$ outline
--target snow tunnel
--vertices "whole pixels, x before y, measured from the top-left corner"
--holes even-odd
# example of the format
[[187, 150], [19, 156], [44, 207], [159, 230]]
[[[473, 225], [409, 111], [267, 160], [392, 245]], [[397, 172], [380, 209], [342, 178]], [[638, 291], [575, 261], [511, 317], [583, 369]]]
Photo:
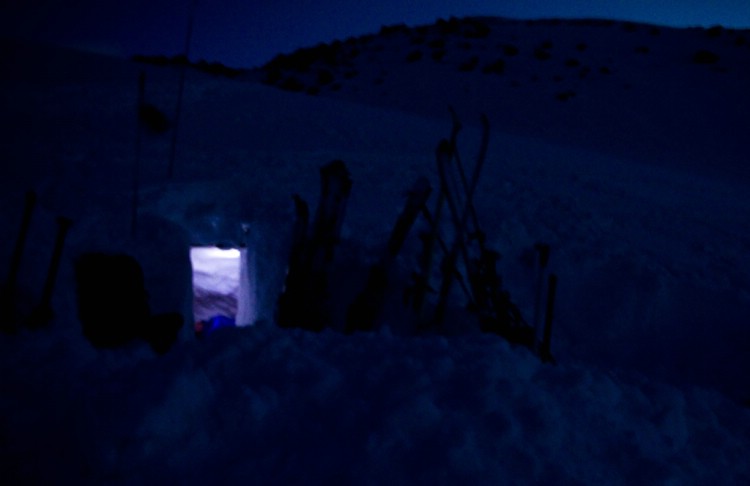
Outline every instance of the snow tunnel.
[[192, 270], [193, 310], [196, 335], [200, 337], [207, 335], [223, 327], [245, 326], [253, 324], [256, 318], [256, 294], [252, 253], [247, 247], [229, 248], [221, 248], [214, 246], [192, 246], [190, 252]]

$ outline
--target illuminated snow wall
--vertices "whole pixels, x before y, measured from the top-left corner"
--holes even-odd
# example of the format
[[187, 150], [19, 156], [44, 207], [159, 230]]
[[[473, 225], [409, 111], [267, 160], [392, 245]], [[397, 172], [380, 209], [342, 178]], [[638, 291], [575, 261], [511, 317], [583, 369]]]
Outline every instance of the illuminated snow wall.
[[240, 327], [254, 323], [257, 317], [255, 281], [253, 267], [254, 258], [252, 253], [247, 247], [227, 249], [200, 246], [191, 248], [190, 255], [192, 267], [193, 299], [194, 322], [208, 320], [218, 315], [232, 317]]

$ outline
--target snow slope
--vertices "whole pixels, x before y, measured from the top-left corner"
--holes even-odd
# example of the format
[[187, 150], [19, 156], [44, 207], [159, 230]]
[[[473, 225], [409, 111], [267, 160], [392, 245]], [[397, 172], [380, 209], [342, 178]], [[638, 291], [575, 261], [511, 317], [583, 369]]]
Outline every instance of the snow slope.
[[[3, 42], [0, 129], [3, 155], [0, 220], [10, 236], [0, 242], [0, 273], [7, 271], [26, 189], [35, 188], [40, 198], [23, 264], [18, 307], [23, 315], [37, 301], [51, 251], [57, 214], [74, 219], [53, 302], [57, 316], [49, 329], [0, 336], [0, 444], [3, 467], [12, 481], [138, 484], [161, 482], [352, 483], [525, 483], [746, 483], [750, 476], [743, 454], [750, 432], [750, 416], [741, 403], [748, 399], [750, 199], [746, 192], [747, 116], [748, 45], [736, 45], [745, 32], [678, 30], [637, 25], [545, 22], [527, 24], [496, 20], [489, 36], [467, 50], [449, 33], [444, 63], [406, 62], [416, 31], [398, 30], [349, 42], [360, 47], [354, 77], [338, 76], [339, 90], [319, 86], [318, 96], [286, 92], [257, 82], [263, 72], [235, 82], [189, 71], [180, 129], [175, 178], [165, 179], [170, 136], [147, 136], [142, 142], [139, 232], [132, 237], [130, 217], [138, 71], [147, 70], [146, 98], [169, 114], [174, 106], [177, 71], [51, 48]], [[341, 276], [354, 291], [389, 234], [409, 185], [421, 174], [436, 182], [433, 147], [450, 131], [448, 104], [454, 104], [467, 126], [459, 139], [464, 160], [472, 160], [478, 144], [477, 112], [487, 111], [493, 127], [488, 162], [477, 196], [477, 208], [491, 244], [504, 254], [500, 270], [514, 298], [528, 316], [532, 300], [533, 273], [527, 262], [530, 248], [539, 240], [552, 244], [552, 267], [561, 280], [552, 350], [559, 364], [552, 367], [492, 336], [476, 333], [457, 296], [453, 327], [469, 330], [457, 336], [404, 337], [385, 327], [379, 333], [353, 335], [279, 330], [270, 322], [284, 275], [295, 192], [314, 205], [318, 192], [318, 167], [336, 158], [346, 161], [354, 183], [337, 260], [351, 272]], [[190, 313], [188, 243], [238, 242], [245, 222], [258, 255], [260, 320], [256, 326], [223, 332], [201, 343], [186, 330], [174, 350], [159, 358], [142, 344], [118, 351], [96, 351], [81, 337], [71, 259], [91, 248], [130, 252], [143, 263], [153, 309]], [[497, 57], [490, 47], [513, 42], [520, 50], [501, 76], [481, 73], [483, 63]], [[594, 77], [554, 79], [574, 52]], [[694, 49], [710, 48], [721, 55], [720, 65], [692, 64]], [[543, 62], [528, 54], [548, 39], [555, 56]], [[403, 272], [411, 270], [416, 244], [411, 242], [398, 262]], [[456, 70], [470, 53], [482, 58], [473, 72]], [[402, 318], [395, 305], [384, 321], [395, 326]], [[576, 96], [560, 102], [555, 94], [574, 89]], [[426, 44], [438, 34], [422, 28]], [[604, 61], [613, 73], [596, 72]], [[647, 55], [632, 49], [647, 44]]]
[[[750, 79], [750, 31], [722, 29], [679, 29], [604, 20], [559, 21], [555, 20], [525, 22], [499, 19], [469, 18], [410, 28], [399, 26], [381, 29], [380, 35], [352, 38], [278, 57], [255, 76], [266, 81], [280, 79], [276, 84], [285, 87], [289, 78], [298, 79], [307, 91], [443, 118], [446, 105], [453, 104], [468, 122], [484, 111], [502, 132], [539, 137], [559, 145], [582, 147], [653, 164], [704, 171], [715, 164], [735, 175], [748, 176], [743, 135], [748, 130], [746, 85]], [[697, 63], [694, 58], [700, 52], [715, 54], [715, 62]], [[331, 82], [325, 83], [324, 70], [332, 75]]]

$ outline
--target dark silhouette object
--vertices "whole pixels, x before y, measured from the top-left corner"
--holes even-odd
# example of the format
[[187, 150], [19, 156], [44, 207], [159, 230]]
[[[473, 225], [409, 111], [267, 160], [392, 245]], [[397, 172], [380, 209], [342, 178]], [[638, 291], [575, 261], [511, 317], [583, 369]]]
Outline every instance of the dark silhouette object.
[[138, 119], [136, 132], [134, 156], [132, 170], [132, 187], [131, 210], [131, 236], [135, 237], [138, 225], [138, 213], [140, 186], [140, 172], [142, 135], [141, 107], [145, 102], [145, 88], [146, 76], [145, 71], [141, 70], [139, 74], [137, 99], [136, 106], [138, 113]]
[[447, 21], [443, 19], [438, 19], [437, 23], [438, 31], [441, 35], [450, 35], [457, 34], [460, 30], [460, 24], [459, 20], [455, 17], [451, 16]]
[[9, 273], [2, 296], [3, 302], [2, 308], [6, 314], [10, 314], [9, 318], [2, 319], [2, 330], [8, 332], [15, 331], [16, 311], [17, 313], [16, 304], [17, 281], [23, 253], [25, 247], [32, 216], [37, 200], [36, 193], [30, 189], [26, 194], [24, 210], [19, 234], [12, 255]]
[[550, 247], [548, 244], [539, 242], [534, 246], [538, 256], [537, 275], [535, 289], [535, 298], [533, 324], [534, 328], [538, 331], [540, 325], [539, 321], [541, 314], [541, 303], [544, 280], [544, 276], [550, 256]]
[[173, 119], [174, 127], [171, 134], [169, 161], [167, 171], [167, 175], [170, 180], [173, 177], [175, 172], [177, 139], [178, 135], [178, 127], [180, 122], [186, 75], [186, 69], [189, 64], [189, 57], [195, 12], [197, 0], [192, 0], [188, 12], [188, 22], [183, 53], [181, 54], [184, 58], [184, 63], [180, 65], [177, 98]]
[[534, 56], [537, 60], [541, 61], [545, 61], [551, 59], [551, 54], [546, 50], [542, 48], [538, 48], [534, 50]]
[[324, 85], [332, 83], [335, 79], [334, 74], [329, 70], [325, 69], [321, 69], [318, 73], [317, 80], [318, 85]]
[[334, 255], [334, 251], [339, 239], [352, 182], [345, 164], [338, 159], [321, 168], [321, 194], [310, 236], [307, 235], [308, 215], [307, 204], [300, 198], [295, 196], [296, 217], [292, 249], [284, 291], [279, 298], [276, 319], [279, 327], [298, 327], [314, 331], [320, 331], [330, 324], [330, 307], [328, 291], [328, 282]]
[[151, 103], [146, 102], [145, 88], [146, 84], [146, 76], [145, 71], [141, 70], [139, 74], [137, 102], [138, 118], [139, 131], [141, 127], [153, 134], [162, 134], [169, 130], [171, 124], [167, 116], [161, 110]]
[[491, 28], [485, 23], [481, 21], [477, 20], [473, 20], [469, 19], [467, 22], [467, 28], [464, 33], [465, 38], [480, 39], [484, 39], [488, 38], [491, 33]]
[[484, 67], [482, 71], [485, 74], [497, 74], [502, 75], [505, 71], [505, 61], [502, 59], [497, 59], [496, 61]]
[[598, 19], [585, 18], [583, 19], [570, 19], [566, 21], [568, 24], [576, 26], [599, 27], [610, 27], [615, 25], [616, 21], [612, 20]]
[[279, 54], [263, 67], [266, 72], [275, 70], [285, 72], [293, 70], [301, 73], [308, 72], [313, 64], [317, 62], [324, 63], [333, 66], [337, 65], [341, 52], [341, 42], [335, 42], [331, 44], [319, 44], [313, 47], [299, 49], [289, 54]]
[[[442, 265], [443, 274], [437, 302], [433, 319], [435, 327], [441, 327], [444, 319], [448, 298], [452, 284], [455, 279], [455, 270], [458, 257], [462, 257], [469, 271], [469, 279], [474, 289], [471, 305], [476, 306], [476, 280], [467, 249], [467, 235], [471, 238], [471, 233], [475, 233], [479, 243], [482, 244], [483, 238], [480, 234], [479, 228], [475, 225], [475, 232], [468, 231], [470, 223], [478, 224], [475, 220], [475, 211], [472, 200], [485, 162], [489, 140], [489, 122], [486, 116], [482, 115], [481, 119], [482, 127], [482, 135], [479, 154], [471, 178], [467, 180], [459, 157], [456, 156], [457, 151], [453, 134], [457, 133], [455, 128], [450, 142], [444, 139], [440, 142], [436, 151], [436, 156], [441, 183], [441, 189], [450, 212], [455, 231], [454, 240]], [[459, 173], [459, 191], [453, 189], [456, 185], [451, 183], [452, 177], [448, 174], [452, 164]], [[458, 123], [454, 112], [454, 126]], [[455, 164], [450, 163], [455, 157]]]
[[359, 48], [355, 47], [353, 47], [346, 52], [345, 53], [345, 57], [350, 61], [352, 61], [358, 57], [361, 52]]
[[174, 312], [151, 316], [142, 338], [146, 340], [157, 354], [165, 354], [172, 346], [176, 342], [178, 334], [184, 323], [183, 315]]
[[[427, 294], [437, 292], [430, 283], [433, 263], [436, 258], [436, 245], [446, 259], [450, 252], [448, 245], [441, 236], [440, 225], [441, 218], [447, 197], [441, 183], [441, 189], [437, 194], [437, 200], [432, 212], [423, 204], [422, 213], [428, 225], [428, 230], [420, 234], [422, 250], [419, 260], [419, 270], [412, 275], [412, 284], [406, 290], [403, 301], [415, 311], [417, 318], [416, 326], [418, 331], [427, 330], [432, 323], [425, 305]], [[441, 142], [436, 153], [438, 164], [442, 164], [438, 158], [450, 156], [449, 150], [453, 151], [462, 187], [465, 193], [469, 192], [468, 183], [457, 149], [457, 138], [462, 126], [454, 110], [450, 109], [453, 121], [450, 139], [445, 143]], [[472, 302], [474, 298], [462, 274], [454, 269], [454, 276], [459, 283], [468, 301]], [[472, 213], [474, 228], [478, 228], [475, 211], [472, 204]]]
[[557, 281], [557, 277], [554, 273], [548, 276], [548, 290], [543, 338], [539, 347], [538, 353], [542, 361], [554, 363], [554, 358], [552, 357], [550, 348], [551, 344], [551, 329], [554, 316], [554, 304], [556, 296]]
[[549, 50], [553, 48], [553, 42], [550, 40], [546, 40], [542, 42], [539, 47], [540, 49]]
[[280, 88], [287, 91], [296, 92], [301, 92], [305, 90], [305, 85], [295, 77], [289, 75], [279, 86]]
[[496, 264], [500, 257], [499, 253], [493, 250], [485, 249], [479, 259], [478, 285], [474, 284], [474, 288], [481, 287], [483, 300], [479, 302], [478, 313], [482, 332], [498, 334], [511, 343], [522, 345], [530, 349], [534, 349], [535, 339], [534, 328], [525, 322], [518, 307], [512, 302], [509, 292], [503, 289], [502, 280], [496, 269]]
[[406, 24], [402, 23], [398, 23], [398, 24], [386, 26], [381, 26], [379, 33], [382, 35], [386, 36], [394, 34], [409, 34], [410, 30]]
[[128, 343], [139, 335], [139, 329], [149, 318], [150, 314], [142, 269], [135, 259], [127, 255], [87, 254], [77, 260], [75, 266], [78, 302], [78, 314], [82, 324], [83, 335], [96, 347], [117, 347]]
[[171, 124], [167, 116], [158, 108], [154, 104], [144, 102], [140, 104], [138, 116], [143, 127], [147, 129], [148, 132], [159, 135], [167, 132], [170, 128]]
[[65, 217], [57, 217], [58, 230], [52, 256], [45, 282], [40, 303], [33, 311], [28, 321], [29, 327], [40, 327], [49, 323], [54, 316], [51, 302], [64, 247], [64, 243], [68, 232], [72, 224], [72, 220]]
[[477, 66], [479, 62], [479, 58], [476, 56], [472, 56], [471, 58], [464, 62], [459, 65], [459, 71], [464, 72], [469, 72], [474, 70]]
[[358, 330], [374, 330], [385, 300], [391, 268], [416, 218], [422, 211], [431, 192], [431, 188], [428, 180], [423, 177], [416, 182], [408, 193], [407, 201], [392, 231], [386, 250], [377, 263], [371, 268], [365, 288], [357, 297], [348, 310], [347, 316], [346, 331], [351, 332]]
[[720, 59], [719, 55], [711, 51], [707, 50], [700, 50], [695, 52], [692, 58], [693, 63], [698, 64], [716, 64]]
[[575, 92], [571, 90], [567, 90], [567, 91], [560, 92], [555, 95], [556, 99], [559, 101], [566, 101], [574, 97], [575, 97], [576, 93]]
[[172, 62], [167, 56], [163, 55], [156, 55], [150, 56], [146, 55], [137, 54], [130, 57], [135, 62], [146, 64], [150, 64], [156, 66], [164, 67], [169, 66]]
[[272, 68], [264, 68], [265, 75], [262, 81], [264, 84], [271, 85], [275, 85], [279, 83], [283, 78], [283, 71], [277, 67]]
[[428, 46], [431, 48], [436, 49], [444, 49], [446, 45], [445, 40], [446, 39], [440, 38], [436, 39], [435, 39], [428, 42]]
[[724, 31], [724, 28], [720, 25], [716, 25], [711, 27], [706, 30], [706, 35], [710, 38], [717, 38], [721, 36]]
[[306, 288], [306, 280], [309, 274], [308, 254], [309, 206], [300, 196], [295, 194], [293, 198], [295, 206], [295, 220], [292, 233], [292, 241], [288, 266], [283, 291], [279, 299], [276, 320], [278, 325], [285, 328], [297, 326], [304, 318], [304, 309], [299, 305], [305, 300], [304, 292]]
[[312, 256], [313, 268], [320, 269], [333, 259], [335, 247], [338, 243], [345, 214], [346, 206], [351, 189], [352, 183], [349, 173], [343, 161], [335, 160], [321, 168], [321, 198], [316, 212], [314, 224], [312, 228]]
[[503, 46], [503, 51], [506, 56], [512, 57], [518, 55], [520, 51], [518, 47], [514, 45], [510, 44]]
[[[438, 218], [425, 215], [433, 230], [423, 239], [424, 249], [420, 265], [422, 273], [415, 275], [415, 283], [406, 296], [413, 304], [418, 313], [427, 291], [433, 287], [429, 283], [430, 268], [434, 244], [439, 242], [445, 255], [440, 264], [441, 278], [435, 307], [431, 321], [417, 321], [417, 331], [442, 331], [451, 286], [455, 279], [460, 283], [465, 279], [470, 286], [464, 288], [468, 301], [468, 309], [477, 315], [482, 331], [499, 335], [511, 343], [522, 345], [537, 353], [540, 347], [535, 327], [525, 321], [518, 307], [512, 302], [509, 292], [503, 288], [503, 283], [495, 265], [501, 256], [498, 252], [487, 247], [472, 201], [487, 153], [489, 138], [489, 121], [482, 115], [482, 138], [476, 164], [470, 178], [467, 178], [455, 142], [462, 126], [452, 109], [453, 127], [450, 140], [443, 139], [437, 146], [436, 158], [441, 185], [435, 214], [439, 216], [443, 203], [448, 207], [454, 240], [449, 246], [439, 238]], [[546, 268], [549, 252], [549, 246], [539, 245], [540, 268]], [[371, 278], [375, 284], [384, 285], [382, 273], [372, 273]], [[457, 265], [460, 258], [463, 262], [463, 273]], [[422, 213], [429, 213], [425, 207]]]
[[196, 63], [192, 63], [191, 66], [198, 70], [217, 76], [221, 76], [229, 78], [235, 78], [244, 72], [245, 70], [229, 67], [219, 62], [211, 62], [201, 59]]
[[422, 59], [423, 55], [422, 51], [418, 50], [416, 50], [411, 52], [407, 55], [406, 60], [408, 62], [415, 62], [421, 59]]
[[78, 316], [82, 325], [82, 333], [95, 347], [112, 349], [125, 346], [138, 339], [146, 340], [156, 352], [162, 354], [166, 352], [176, 340], [178, 332], [183, 324], [183, 317], [176, 313], [151, 316], [141, 265], [132, 256], [121, 254], [88, 253], [78, 258], [75, 263], [75, 272], [77, 288]]

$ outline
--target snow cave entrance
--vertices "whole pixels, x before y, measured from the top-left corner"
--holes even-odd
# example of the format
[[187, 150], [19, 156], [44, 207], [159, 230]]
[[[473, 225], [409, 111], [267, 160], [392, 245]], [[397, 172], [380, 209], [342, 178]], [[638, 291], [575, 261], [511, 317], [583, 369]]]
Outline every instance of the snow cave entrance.
[[193, 308], [195, 331], [198, 337], [206, 336], [220, 328], [251, 325], [255, 319], [255, 290], [253, 282], [248, 248], [221, 248], [213, 246], [193, 246], [190, 250], [192, 270]]

